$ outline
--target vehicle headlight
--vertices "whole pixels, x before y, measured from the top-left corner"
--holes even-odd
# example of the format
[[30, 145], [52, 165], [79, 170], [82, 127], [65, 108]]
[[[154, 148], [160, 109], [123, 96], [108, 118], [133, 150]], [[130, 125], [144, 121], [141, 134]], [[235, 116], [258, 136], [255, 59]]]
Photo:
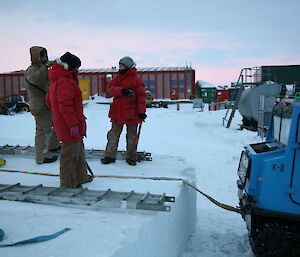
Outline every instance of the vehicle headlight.
[[243, 151], [241, 155], [241, 156], [237, 173], [243, 186], [244, 187], [246, 180], [248, 173], [247, 175], [249, 168], [250, 170], [250, 160], [248, 155], [246, 151]]

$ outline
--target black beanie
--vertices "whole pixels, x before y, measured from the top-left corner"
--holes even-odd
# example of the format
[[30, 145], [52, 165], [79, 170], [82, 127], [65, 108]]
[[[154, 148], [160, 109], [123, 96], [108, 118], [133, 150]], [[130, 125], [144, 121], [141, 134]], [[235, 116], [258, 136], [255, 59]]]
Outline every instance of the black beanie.
[[59, 58], [63, 62], [68, 64], [68, 70], [73, 70], [78, 69], [81, 65], [81, 61], [78, 57], [74, 55], [69, 52], [67, 52]]

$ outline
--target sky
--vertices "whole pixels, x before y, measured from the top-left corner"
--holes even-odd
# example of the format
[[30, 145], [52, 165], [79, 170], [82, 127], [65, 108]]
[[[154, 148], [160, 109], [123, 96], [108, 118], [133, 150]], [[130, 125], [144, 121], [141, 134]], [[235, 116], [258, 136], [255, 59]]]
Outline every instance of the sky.
[[154, 0], [150, 1], [134, 0], [53, 0], [49, 1], [35, 0], [0, 0], [0, 22], [2, 34], [0, 42], [0, 73], [26, 69], [30, 64], [29, 48], [34, 45], [46, 47], [50, 59], [56, 58], [68, 51], [80, 57], [82, 64], [81, 68], [108, 68], [118, 65], [118, 60], [124, 56], [131, 56], [136, 62], [138, 67], [192, 66], [196, 72], [196, 80], [202, 80], [221, 85], [229, 84], [237, 81], [241, 68], [268, 65], [287, 65], [300, 64], [300, 45], [299, 20], [300, 0], [254, 0], [250, 1], [238, 0]]

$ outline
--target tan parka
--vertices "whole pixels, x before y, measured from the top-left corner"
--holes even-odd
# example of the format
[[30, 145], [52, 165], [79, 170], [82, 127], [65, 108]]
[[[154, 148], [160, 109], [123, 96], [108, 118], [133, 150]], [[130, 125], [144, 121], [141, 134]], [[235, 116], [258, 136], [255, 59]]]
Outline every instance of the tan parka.
[[48, 109], [45, 98], [47, 90], [49, 86], [48, 71], [46, 66], [41, 63], [40, 53], [45, 48], [37, 46], [30, 47], [31, 62], [31, 66], [28, 67], [25, 74], [25, 83], [27, 90], [29, 98], [30, 110], [32, 111], [36, 111]]

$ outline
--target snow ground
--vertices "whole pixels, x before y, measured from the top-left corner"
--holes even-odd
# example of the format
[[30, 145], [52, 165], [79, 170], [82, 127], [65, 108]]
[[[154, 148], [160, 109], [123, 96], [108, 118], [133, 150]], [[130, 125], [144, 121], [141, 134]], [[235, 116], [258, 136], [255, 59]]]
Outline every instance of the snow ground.
[[[170, 105], [168, 109], [148, 109], [146, 121], [143, 125], [138, 149], [153, 153], [153, 162], [141, 162], [135, 167], [129, 167], [126, 163], [119, 161], [112, 165], [104, 166], [97, 161], [90, 161], [90, 167], [99, 174], [132, 175], [141, 174], [148, 176], [170, 176], [188, 178], [191, 182], [195, 179], [198, 188], [221, 202], [235, 206], [238, 204], [236, 182], [237, 178], [236, 171], [238, 165], [240, 154], [245, 144], [261, 141], [254, 132], [237, 130], [241, 117], [237, 113], [229, 130], [222, 126], [222, 118], [227, 110], [209, 112], [206, 107], [205, 112], [198, 112], [192, 109], [192, 104], [181, 104], [178, 112], [175, 105]], [[69, 225], [89, 232], [88, 240], [82, 239], [88, 245], [85, 256], [112, 256], [112, 249], [137, 238], [136, 231], [140, 231], [144, 224], [151, 225], [151, 216], [148, 212], [142, 215], [135, 212], [130, 212], [126, 215], [122, 215], [117, 211], [100, 213], [93, 211], [60, 208], [52, 206], [43, 207], [39, 205], [1, 201], [1, 220], [10, 222], [14, 214], [22, 211], [24, 217], [11, 226], [4, 221], [1, 228], [13, 235], [12, 242], [23, 238], [27, 217], [30, 221], [35, 220], [37, 225], [34, 235], [40, 235], [39, 228], [43, 227], [50, 220], [44, 221], [42, 217], [50, 212], [52, 233], [62, 229], [63, 224], [59, 217], [66, 215], [70, 216]], [[197, 219], [195, 231], [192, 235], [187, 245], [187, 249], [181, 257], [222, 257], [226, 256], [235, 257], [253, 257], [248, 241], [246, 227], [240, 215], [219, 208], [198, 194], [197, 199]], [[33, 145], [34, 139], [34, 120], [29, 112], [12, 116], [0, 116], [0, 145], [9, 144]], [[85, 107], [85, 113], [88, 119], [88, 136], [85, 140], [85, 148], [104, 149], [106, 144], [106, 134], [110, 127], [110, 123], [107, 115], [109, 106], [93, 103], [102, 99], [96, 99]], [[16, 174], [0, 173], [1, 183], [31, 182], [28, 184], [58, 185], [58, 178], [46, 177], [34, 176], [18, 174], [16, 182]], [[110, 188], [114, 190], [131, 190], [133, 185], [138, 189], [143, 189], [143, 184], [136, 181], [103, 180], [90, 183], [89, 188], [93, 189]], [[59, 163], [48, 165], [36, 165], [32, 160], [24, 158], [12, 163], [8, 159], [7, 169], [32, 170], [47, 172], [56, 172]], [[169, 182], [161, 182], [153, 181], [146, 184], [154, 192], [159, 188], [165, 188], [178, 195], [180, 191], [179, 185]], [[120, 237], [112, 239], [110, 243], [103, 245], [101, 241], [103, 234], [111, 236], [115, 233], [108, 233], [112, 228]], [[39, 245], [40, 249], [49, 250], [49, 244], [55, 248], [63, 237]], [[97, 244], [104, 247], [101, 255], [92, 255], [91, 249]], [[10, 252], [5, 252], [5, 256], [20, 256], [22, 250], [10, 250]], [[123, 132], [120, 142], [119, 149], [125, 149], [125, 136]], [[88, 219], [97, 215], [101, 217], [96, 224], [92, 224]], [[100, 232], [94, 229], [99, 223], [105, 230]], [[81, 240], [72, 227], [72, 236]], [[41, 256], [32, 252], [22, 256]], [[171, 241], [175, 248], [179, 241]], [[43, 256], [57, 256], [47, 254], [43, 251]], [[11, 228], [20, 228], [17, 233]], [[147, 231], [143, 229], [145, 238], [147, 237]], [[132, 256], [142, 256], [134, 252]], [[153, 239], [149, 233], [149, 241]], [[72, 256], [80, 256], [74, 252]], [[33, 246], [26, 246], [27, 250]]]

